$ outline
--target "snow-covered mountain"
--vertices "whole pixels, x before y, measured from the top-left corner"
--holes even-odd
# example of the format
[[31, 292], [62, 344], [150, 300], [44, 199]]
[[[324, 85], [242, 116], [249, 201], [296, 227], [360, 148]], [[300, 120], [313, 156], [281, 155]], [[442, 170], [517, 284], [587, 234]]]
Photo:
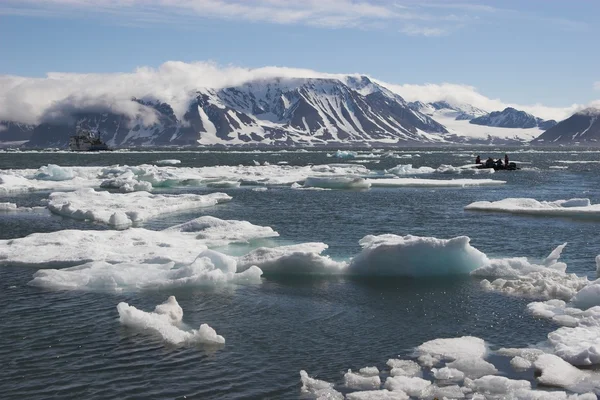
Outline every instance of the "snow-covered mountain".
[[507, 107], [502, 111], [494, 111], [489, 114], [477, 117], [470, 120], [471, 124], [483, 125], [485, 126], [507, 128], [515, 128], [528, 129], [537, 127], [543, 130], [549, 129], [558, 123], [554, 120], [545, 121], [541, 119], [523, 111], [517, 110], [511, 107]]
[[35, 127], [34, 125], [25, 124], [11, 121], [0, 121], [0, 142], [5, 142], [20, 141], [29, 140]]
[[251, 144], [277, 145], [380, 142], [385, 143], [433, 143], [446, 142], [447, 131], [445, 127], [428, 116], [410, 108], [402, 97], [375, 83], [365, 76], [348, 76], [343, 79], [306, 78], [290, 79], [276, 78], [249, 82], [239, 86], [220, 89], [199, 89], [183, 118], [177, 118], [169, 104], [132, 99], [154, 109], [159, 122], [147, 127], [139, 120], [112, 113], [81, 112], [74, 115], [70, 124], [42, 123], [34, 129], [29, 145], [33, 147], [50, 146], [65, 146], [78, 127], [103, 132], [103, 139], [111, 146], [225, 144]]
[[409, 103], [409, 107], [426, 115], [445, 126], [448, 131], [447, 140], [458, 143], [473, 144], [505, 144], [518, 145], [527, 143], [541, 134], [544, 131], [537, 126], [527, 129], [509, 127], [500, 127], [475, 124], [470, 123], [473, 119], [484, 118], [490, 114], [486, 111], [468, 104], [458, 104], [442, 101], [427, 103], [417, 101]]
[[548, 145], [561, 144], [575, 144], [579, 143], [594, 144], [600, 143], [600, 109], [594, 108], [588, 108], [574, 114], [546, 131], [534, 140], [532, 144]]

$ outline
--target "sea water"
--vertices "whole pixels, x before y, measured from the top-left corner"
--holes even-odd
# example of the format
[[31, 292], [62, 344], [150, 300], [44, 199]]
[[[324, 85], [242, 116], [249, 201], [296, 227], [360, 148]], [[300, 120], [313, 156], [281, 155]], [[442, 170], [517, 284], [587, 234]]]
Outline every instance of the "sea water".
[[[498, 348], [539, 346], [559, 325], [547, 319], [534, 318], [526, 309], [535, 298], [483, 290], [480, 278], [468, 275], [379, 277], [343, 274], [270, 274], [255, 281], [209, 285], [197, 284], [143, 287], [88, 286], [79, 291], [30, 284], [39, 268], [62, 269], [78, 263], [39, 266], [4, 262], [0, 269], [0, 386], [2, 398], [191, 398], [206, 399], [269, 398], [315, 398], [301, 390], [300, 371], [333, 384], [342, 394], [353, 391], [344, 385], [344, 372], [370, 366], [379, 367], [383, 381], [390, 371], [385, 362], [390, 358], [415, 359], [415, 349], [424, 342], [438, 338], [477, 337], [486, 341], [499, 375], [536, 383], [534, 369], [519, 371], [510, 367], [509, 360], [494, 353]], [[259, 247], [274, 247], [316, 242], [328, 245], [321, 255], [336, 263], [347, 263], [361, 252], [359, 241], [368, 235], [409, 235], [447, 239], [467, 235], [472, 246], [490, 258], [524, 257], [542, 261], [556, 246], [568, 242], [560, 258], [568, 264], [568, 272], [591, 279], [596, 279], [595, 257], [600, 254], [599, 219], [592, 215], [547, 216], [471, 211], [463, 209], [474, 202], [528, 197], [540, 201], [586, 198], [593, 204], [600, 204], [600, 151], [575, 149], [555, 151], [511, 149], [509, 155], [522, 170], [490, 174], [450, 173], [439, 165], [461, 166], [472, 163], [476, 155], [503, 157], [506, 150], [491, 148], [409, 149], [387, 153], [362, 150], [343, 158], [332, 151], [160, 151], [75, 154], [60, 152], [0, 152], [0, 167], [6, 172], [55, 165], [63, 167], [136, 166], [156, 163], [175, 168], [272, 165], [295, 167], [346, 164], [364, 166], [369, 173], [359, 179], [396, 178], [389, 171], [400, 165], [401, 177], [441, 179], [493, 179], [507, 182], [492, 186], [436, 187], [412, 186], [319, 190], [295, 189], [289, 182], [279, 185], [255, 185], [243, 183], [237, 187], [176, 184], [153, 188], [154, 193], [164, 195], [224, 193], [232, 197], [228, 202], [180, 212], [155, 213], [134, 226], [156, 232], [203, 216], [242, 221], [271, 228], [280, 235], [215, 248], [218, 252], [237, 258]], [[52, 188], [36, 190], [0, 192], [0, 202], [15, 203], [21, 210], [0, 212], [0, 239], [7, 240], [68, 229], [80, 231], [113, 229], [108, 224], [49, 213], [47, 208]], [[186, 333], [206, 324], [226, 342], [173, 343], [150, 325], [124, 323], [117, 307], [121, 302], [149, 313], [173, 295], [184, 313], [175, 328]], [[34, 246], [23, 250], [43, 259], [45, 249]]]

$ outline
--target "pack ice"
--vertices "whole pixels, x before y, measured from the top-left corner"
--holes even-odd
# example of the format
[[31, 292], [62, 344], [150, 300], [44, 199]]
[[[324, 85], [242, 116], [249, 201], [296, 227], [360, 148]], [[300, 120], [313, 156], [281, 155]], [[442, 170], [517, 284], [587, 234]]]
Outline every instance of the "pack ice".
[[124, 229], [158, 215], [211, 206], [231, 200], [229, 195], [222, 193], [213, 193], [205, 195], [188, 194], [172, 195], [166, 194], [162, 195], [145, 192], [136, 192], [123, 194], [98, 191], [91, 189], [80, 189], [73, 192], [57, 192], [50, 195], [47, 207], [52, 212], [59, 215], [80, 220], [88, 220], [105, 224], [118, 229]]
[[540, 201], [530, 198], [509, 198], [493, 202], [483, 201], [471, 203], [465, 207], [465, 210], [502, 212], [518, 214], [538, 215], [545, 216], [582, 217], [593, 218], [600, 218], [600, 205], [596, 204], [591, 204], [590, 200], [586, 198], [576, 198], [567, 200], [547, 201]]

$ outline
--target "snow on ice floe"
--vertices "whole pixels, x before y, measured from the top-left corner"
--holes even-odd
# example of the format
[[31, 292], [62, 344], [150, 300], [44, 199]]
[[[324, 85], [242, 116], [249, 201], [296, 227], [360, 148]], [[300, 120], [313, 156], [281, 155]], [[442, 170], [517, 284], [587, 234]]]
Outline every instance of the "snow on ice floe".
[[404, 236], [389, 234], [375, 236], [369, 235], [361, 239], [359, 243], [363, 248], [361, 252], [351, 260], [348, 268], [349, 274], [373, 276], [403, 276], [418, 277], [468, 274], [477, 268], [487, 264], [488, 260], [485, 254], [471, 246], [469, 237], [464, 236], [448, 239], [440, 239], [432, 237]]
[[492, 282], [487, 279], [482, 280], [481, 284], [484, 289], [491, 290], [513, 295], [551, 299], [555, 298], [567, 300], [589, 284], [588, 278], [566, 273], [567, 265], [562, 262], [558, 261], [566, 243], [557, 247], [546, 259], [539, 263], [532, 262], [525, 257], [513, 258], [493, 259], [486, 265], [474, 270], [471, 274], [478, 277], [495, 278]]
[[48, 233], [35, 233], [22, 238], [0, 240], [0, 264], [17, 264], [47, 266], [55, 266], [76, 265], [94, 261], [103, 261], [109, 263], [135, 263], [162, 264], [173, 262], [179, 265], [191, 264], [200, 253], [209, 247], [224, 246], [231, 243], [246, 243], [251, 240], [276, 236], [277, 232], [268, 227], [261, 227], [242, 221], [227, 221], [205, 216], [183, 224], [172, 227], [162, 231], [154, 231], [141, 228], [133, 228], [121, 231], [105, 230], [66, 230]]
[[55, 290], [72, 290], [114, 292], [130, 291], [160, 290], [187, 287], [203, 287], [229, 283], [260, 283], [262, 272], [258, 267], [251, 267], [242, 272], [238, 273], [235, 258], [210, 250], [205, 250], [197, 256], [195, 260], [189, 264], [176, 266], [174, 262], [163, 264], [125, 263], [112, 264], [105, 262], [92, 262], [70, 268], [56, 269], [43, 269], [36, 272], [28, 285]]
[[166, 342], [177, 345], [186, 344], [203, 344], [220, 345], [225, 343], [223, 336], [217, 334], [215, 330], [206, 324], [202, 324], [198, 329], [185, 329], [182, 323], [183, 311], [177, 302], [175, 296], [170, 296], [167, 301], [157, 306], [153, 312], [146, 312], [138, 309], [124, 302], [118, 303], [117, 308], [119, 316], [119, 320], [122, 325], [139, 330], [147, 331], [159, 336]]
[[181, 160], [175, 159], [166, 159], [162, 160], [159, 160], [154, 162], [154, 164], [161, 166], [166, 165], [176, 165], [181, 164]]
[[341, 189], [368, 189], [371, 187], [371, 183], [366, 179], [361, 177], [343, 176], [318, 176], [320, 177], [310, 176], [304, 182], [304, 187], [309, 188]]
[[508, 198], [494, 202], [482, 201], [472, 203], [466, 206], [465, 210], [502, 212], [520, 214], [551, 216], [579, 217], [600, 218], [600, 205], [596, 204], [592, 205], [589, 199], [585, 198], [578, 198], [566, 200], [548, 201], [540, 201], [530, 198]]
[[[349, 370], [344, 376], [343, 391], [357, 390], [346, 394], [346, 399], [426, 399], [430, 400], [435, 398], [493, 400], [506, 399], [521, 400], [593, 400], [600, 389], [599, 373], [579, 370], [556, 356], [539, 352], [535, 353], [531, 363], [541, 373], [537, 379], [539, 383], [548, 386], [561, 387], [580, 394], [570, 394], [565, 391], [532, 389], [531, 381], [512, 379], [502, 376], [497, 376], [495, 366], [484, 360], [487, 354], [487, 345], [482, 339], [474, 337], [461, 337], [457, 338], [437, 339], [422, 344], [415, 350], [420, 359], [426, 358], [425, 368], [429, 368], [429, 361], [434, 360], [444, 367], [430, 369], [429, 379], [422, 378], [420, 373], [416, 376], [389, 373], [384, 382], [379, 375], [367, 375]], [[344, 398], [333, 383], [311, 378], [306, 371], [301, 371], [302, 391], [314, 399]], [[485, 367], [492, 370], [487, 375], [484, 370], [474, 371], [467, 368], [479, 364], [489, 364]], [[417, 364], [411, 360], [389, 360], [388, 366], [399, 365], [401, 361]], [[449, 366], [453, 364], [459, 364], [467, 369], [460, 370]], [[519, 349], [508, 349], [511, 356], [519, 353]], [[477, 378], [469, 378], [469, 373], [473, 374]]]
[[502, 185], [506, 183], [506, 181], [487, 179], [448, 179], [444, 180], [440, 179], [401, 178], [382, 178], [380, 179], [368, 179], [367, 181], [371, 187], [429, 187], [458, 187], [456, 188], [467, 187], [490, 186]]
[[329, 247], [323, 243], [303, 243], [303, 244], [275, 247], [274, 248], [262, 247], [254, 250], [245, 255], [238, 258], [238, 266], [241, 271], [252, 266], [257, 266], [267, 275], [333, 275], [342, 274], [346, 272], [347, 263], [335, 261], [328, 257], [320, 254]]
[[230, 196], [223, 193], [215, 193], [204, 195], [189, 194], [169, 195], [151, 194], [147, 192], [136, 192], [123, 194], [98, 191], [91, 189], [81, 189], [74, 192], [57, 192], [50, 195], [47, 208], [52, 212], [59, 215], [80, 220], [88, 220], [105, 224], [118, 229], [124, 229], [153, 217], [166, 213], [170, 213], [211, 206], [230, 200]]
[[493, 168], [483, 169], [477, 169], [475, 164], [472, 164], [455, 167], [456, 166], [442, 164], [436, 169], [430, 167], [424, 166], [413, 168], [412, 164], [402, 164], [387, 170], [383, 171], [388, 174], [392, 174], [398, 176], [418, 175], [429, 174], [490, 174], [495, 172]]
[[270, 227], [254, 225], [247, 221], [231, 220], [224, 220], [209, 216], [203, 216], [193, 220], [174, 226], [167, 228], [162, 232], [179, 232], [195, 234], [196, 239], [200, 240], [209, 247], [225, 246], [231, 243], [247, 243], [252, 240], [275, 237], [280, 235]]

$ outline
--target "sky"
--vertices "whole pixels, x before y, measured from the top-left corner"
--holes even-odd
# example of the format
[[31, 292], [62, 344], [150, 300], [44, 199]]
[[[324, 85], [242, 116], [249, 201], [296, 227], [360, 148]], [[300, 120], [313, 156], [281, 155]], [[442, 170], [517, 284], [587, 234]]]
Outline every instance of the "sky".
[[[600, 2], [593, 0], [507, 0], [497, 1], [455, 0], [71, 0], [0, 0], [0, 84], [0, 108], [17, 97], [23, 98], [23, 86], [36, 88], [35, 95], [55, 99], [57, 90], [48, 77], [69, 76], [69, 86], [89, 84], [82, 76], [86, 76], [99, 86], [107, 75], [118, 86], [124, 84], [114, 77], [136, 78], [140, 71], [158, 71], [178, 65], [202, 65], [189, 79], [197, 79], [203, 68], [219, 69], [238, 74], [240, 68], [248, 70], [271, 66], [306, 69], [326, 73], [362, 73], [390, 84], [406, 97], [465, 94], [465, 100], [480, 96], [491, 105], [525, 105], [524, 109], [548, 115], [551, 109], [571, 110], [600, 99], [600, 54], [598, 50]], [[194, 80], [182, 86], [192, 87]]]

